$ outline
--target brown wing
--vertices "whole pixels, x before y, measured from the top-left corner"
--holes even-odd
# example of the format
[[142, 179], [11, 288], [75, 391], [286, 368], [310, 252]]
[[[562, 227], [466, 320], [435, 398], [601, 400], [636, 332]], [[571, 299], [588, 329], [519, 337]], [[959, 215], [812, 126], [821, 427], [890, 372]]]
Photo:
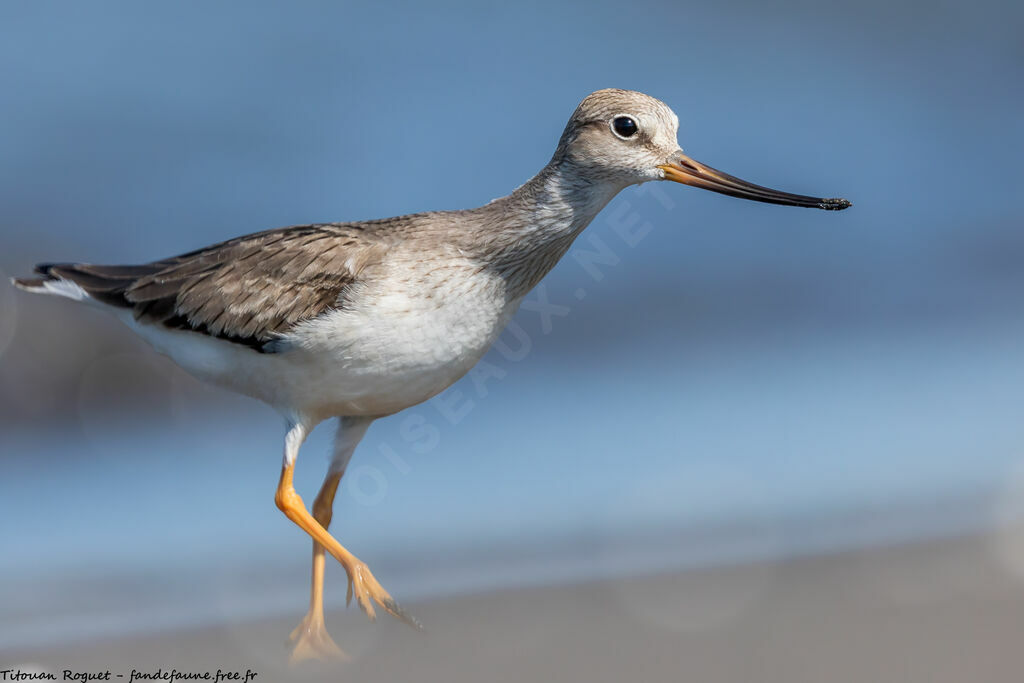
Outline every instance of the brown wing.
[[108, 304], [133, 309], [136, 319], [217, 337], [262, 351], [275, 350], [269, 343], [299, 323], [308, 320], [342, 304], [345, 292], [357, 282], [360, 270], [382, 253], [382, 248], [356, 224], [327, 224], [284, 228], [241, 237], [180, 256], [139, 266], [98, 266], [86, 264], [41, 265], [36, 269], [45, 276], [74, 281], [94, 298]]

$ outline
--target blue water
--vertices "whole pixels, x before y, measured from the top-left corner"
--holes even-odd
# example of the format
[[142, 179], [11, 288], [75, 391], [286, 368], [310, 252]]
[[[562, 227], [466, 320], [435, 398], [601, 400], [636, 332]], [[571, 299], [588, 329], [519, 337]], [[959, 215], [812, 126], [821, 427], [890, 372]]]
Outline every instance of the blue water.
[[[793, 348], [704, 348], [673, 357], [670, 339], [648, 339], [649, 354], [626, 365], [609, 353], [605, 369], [537, 357], [491, 385], [465, 380], [432, 402], [374, 426], [341, 489], [335, 517], [337, 534], [408, 600], [462, 591], [766, 559], [981, 529], [1006, 520], [1003, 508], [1018, 509], [1024, 430], [1016, 414], [1024, 398], [1024, 350], [1013, 341], [1024, 325], [973, 337], [937, 330], [925, 353], [918, 338], [844, 339]], [[0, 568], [9, 608], [0, 624], [0, 642], [16, 644], [298, 611], [304, 599], [308, 542], [271, 504], [282, 429], [265, 408], [220, 412], [215, 422], [193, 406], [163, 422], [111, 422], [86, 403], [73, 429], [48, 433], [6, 431], [0, 439], [6, 459], [0, 497], [18, 515], [5, 518], [4, 540], [17, 551], [2, 554]], [[311, 499], [323, 470], [330, 432], [321, 429], [303, 450], [298, 487]], [[338, 606], [343, 594], [339, 575], [329, 601]], [[509, 361], [493, 353], [490, 367], [509, 369]], [[47, 463], [48, 454], [69, 451], [74, 456]], [[212, 392], [197, 396], [201, 403], [217, 401]]]
[[[750, 180], [792, 191], [848, 196], [855, 208], [837, 215], [764, 206], [677, 186], [633, 187], [608, 207], [517, 319], [518, 328], [478, 371], [432, 402], [373, 426], [341, 490], [337, 531], [397, 595], [422, 598], [453, 591], [778, 556], [963, 531], [999, 520], [1018, 489], [1024, 447], [1023, 242], [1020, 206], [1024, 137], [1020, 3], [778, 3], [516, 3], [493, 7], [451, 3], [247, 3], [243, 5], [11, 2], [0, 13], [0, 271], [14, 275], [43, 260], [129, 262], [166, 256], [246, 232], [304, 221], [356, 219], [481, 204], [523, 182], [546, 162], [573, 106], [592, 89], [609, 86], [642, 89], [666, 101], [681, 117], [681, 145], [697, 159]], [[265, 407], [201, 387], [140, 346], [109, 347], [115, 321], [2, 291], [0, 295], [0, 605], [0, 646], [302, 609], [309, 543], [272, 507], [281, 440], [281, 421]], [[322, 473], [331, 431], [325, 426], [302, 451], [298, 484], [310, 501]], [[714, 542], [686, 540], [699, 529], [725, 529]], [[551, 318], [537, 314], [540, 297], [560, 307]], [[329, 597], [336, 606], [344, 593], [336, 574]], [[461, 566], [457, 586], [440, 581]], [[595, 268], [592, 253], [613, 255]]]

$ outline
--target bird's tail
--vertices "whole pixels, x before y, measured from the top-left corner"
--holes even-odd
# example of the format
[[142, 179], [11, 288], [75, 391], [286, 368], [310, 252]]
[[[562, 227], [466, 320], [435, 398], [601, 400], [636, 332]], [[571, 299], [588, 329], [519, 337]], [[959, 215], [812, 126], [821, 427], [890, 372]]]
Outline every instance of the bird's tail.
[[57, 264], [38, 264], [34, 271], [40, 277], [12, 278], [12, 284], [23, 291], [61, 296], [78, 301], [93, 300], [105, 304], [124, 307], [131, 305], [124, 295], [126, 291], [139, 277], [152, 273], [154, 266], [102, 266], [87, 264], [61, 263]]
[[16, 287], [28, 292], [61, 296], [78, 301], [84, 301], [89, 295], [84, 289], [73, 281], [60, 276], [52, 271], [56, 264], [39, 264], [34, 271], [43, 277], [17, 278], [11, 278], [12, 284]]

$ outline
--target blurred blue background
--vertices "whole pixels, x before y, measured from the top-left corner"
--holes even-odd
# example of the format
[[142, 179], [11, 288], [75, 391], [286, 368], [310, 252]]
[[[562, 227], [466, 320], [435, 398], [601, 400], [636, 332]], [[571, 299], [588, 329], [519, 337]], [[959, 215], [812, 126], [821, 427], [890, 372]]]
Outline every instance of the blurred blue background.
[[[599, 216], [541, 290], [560, 315], [524, 310], [486, 365], [437, 399], [375, 425], [358, 452], [337, 504], [334, 530], [395, 595], [413, 600], [459, 591], [776, 557], [967, 531], [1015, 518], [1024, 462], [1024, 308], [1024, 234], [1021, 217], [1024, 8], [1020, 3], [614, 2], [556, 3], [143, 3], [5, 2], [0, 10], [0, 271], [20, 276], [47, 259], [121, 264], [153, 260], [248, 232], [301, 222], [353, 220], [478, 205], [510, 191], [544, 166], [571, 111], [587, 93], [606, 86], [641, 90], [663, 100], [680, 115], [680, 143], [693, 157], [746, 179], [788, 191], [851, 198], [855, 208], [836, 215], [744, 202], [678, 185], [627, 189]], [[309, 542], [273, 506], [283, 431], [278, 417], [266, 407], [197, 383], [98, 311], [20, 293], [0, 288], [0, 529], [0, 647], [270, 613], [301, 613], [306, 600]], [[331, 433], [324, 426], [304, 448], [298, 467], [299, 488], [310, 501], [324, 471]], [[331, 567], [328, 604], [343, 604], [343, 575]], [[586, 252], [613, 254], [595, 269]]]

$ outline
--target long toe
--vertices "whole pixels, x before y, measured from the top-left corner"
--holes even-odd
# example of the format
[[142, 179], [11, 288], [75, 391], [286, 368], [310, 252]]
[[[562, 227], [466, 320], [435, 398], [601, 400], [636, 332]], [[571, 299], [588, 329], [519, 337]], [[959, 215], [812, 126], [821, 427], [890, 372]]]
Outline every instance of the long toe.
[[349, 574], [348, 600], [355, 597], [358, 604], [371, 620], [376, 620], [376, 613], [373, 603], [375, 602], [387, 612], [404, 623], [418, 630], [423, 630], [422, 623], [403, 609], [378, 582], [364, 563], [359, 562]]
[[292, 644], [292, 649], [289, 660], [293, 664], [309, 660], [322, 661], [347, 661], [351, 658], [336, 644], [328, 632], [322, 620], [312, 619], [308, 616], [294, 629], [290, 636]]

